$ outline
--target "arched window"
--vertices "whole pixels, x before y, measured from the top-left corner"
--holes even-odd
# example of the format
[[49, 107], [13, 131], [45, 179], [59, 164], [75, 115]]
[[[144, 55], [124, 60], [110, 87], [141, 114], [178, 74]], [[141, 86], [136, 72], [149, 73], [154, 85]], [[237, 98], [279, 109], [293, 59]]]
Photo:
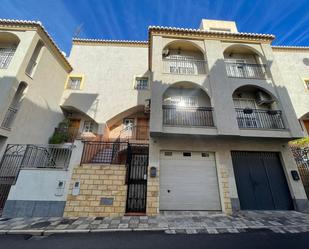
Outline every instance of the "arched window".
[[37, 66], [39, 58], [39, 56], [44, 45], [43, 42], [39, 41], [36, 46], [34, 51], [27, 66], [26, 70], [26, 74], [27, 74], [32, 77], [33, 77], [33, 75]]
[[16, 115], [20, 107], [21, 102], [23, 98], [25, 89], [27, 88], [27, 84], [25, 82], [21, 82], [18, 87], [16, 92], [8, 109], [2, 122], [1, 127], [8, 129], [10, 129], [11, 128], [16, 117]]
[[166, 45], [162, 51], [163, 69], [164, 73], [194, 75], [202, 74], [206, 74], [205, 62], [203, 53], [197, 46], [192, 43], [188, 41], [181, 41], [177, 40]]
[[17, 47], [20, 41], [18, 37], [15, 35], [11, 33], [7, 32], [0, 32], [0, 69], [7, 69], [15, 53]]

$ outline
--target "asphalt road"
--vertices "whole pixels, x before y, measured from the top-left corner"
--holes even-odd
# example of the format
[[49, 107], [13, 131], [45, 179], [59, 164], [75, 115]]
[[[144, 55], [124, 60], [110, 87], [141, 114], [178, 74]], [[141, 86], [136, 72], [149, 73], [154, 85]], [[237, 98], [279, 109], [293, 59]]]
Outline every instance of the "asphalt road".
[[58, 249], [62, 248], [69, 249], [168, 249], [201, 249], [220, 249], [224, 248], [233, 249], [270, 249], [274, 248], [283, 249], [309, 249], [309, 233], [288, 234], [278, 234], [271, 232], [260, 231], [258, 232], [251, 232], [235, 234], [218, 234], [214, 235], [204, 234], [188, 235], [184, 234], [168, 235], [162, 232], [114, 232], [100, 233], [74, 234], [52, 235], [48, 237], [33, 237], [25, 235], [0, 235], [0, 248], [7, 249]]

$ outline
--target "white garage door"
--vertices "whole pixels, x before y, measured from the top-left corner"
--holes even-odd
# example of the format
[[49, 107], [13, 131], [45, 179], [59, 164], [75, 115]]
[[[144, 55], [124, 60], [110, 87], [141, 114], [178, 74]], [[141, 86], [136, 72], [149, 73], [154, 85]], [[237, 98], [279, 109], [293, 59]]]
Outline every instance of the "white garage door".
[[206, 152], [194, 152], [172, 151], [162, 151], [160, 157], [160, 210], [221, 210], [218, 182], [214, 153]]

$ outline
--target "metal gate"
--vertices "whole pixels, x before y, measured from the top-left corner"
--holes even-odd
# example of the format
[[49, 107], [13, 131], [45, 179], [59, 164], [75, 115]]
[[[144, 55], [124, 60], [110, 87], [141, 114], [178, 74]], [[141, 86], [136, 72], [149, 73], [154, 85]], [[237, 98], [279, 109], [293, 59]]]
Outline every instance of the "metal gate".
[[293, 209], [293, 205], [292, 200], [280, 159], [279, 153], [273, 152], [259, 152], [237, 151], [231, 151], [236, 184], [241, 208], [245, 210], [288, 210]]
[[292, 146], [291, 149], [297, 165], [298, 167], [299, 173], [304, 186], [305, 191], [308, 199], [309, 199], [309, 147], [302, 147], [304, 148]]
[[148, 164], [149, 150], [148, 145], [142, 144], [128, 144], [127, 171], [127, 182], [128, 186], [127, 195], [126, 212], [128, 213], [132, 212], [137, 213], [146, 213], [147, 184], [147, 178]]

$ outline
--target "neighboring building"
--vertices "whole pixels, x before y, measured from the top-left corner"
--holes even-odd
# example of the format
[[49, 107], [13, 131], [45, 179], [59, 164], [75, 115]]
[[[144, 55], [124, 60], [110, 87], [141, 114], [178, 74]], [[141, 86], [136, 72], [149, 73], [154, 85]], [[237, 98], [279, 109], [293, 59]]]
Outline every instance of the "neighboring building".
[[[127, 213], [155, 215], [164, 210], [199, 210], [233, 212], [241, 209], [256, 210], [303, 210], [308, 208], [308, 201], [302, 182], [296, 179], [294, 175], [298, 170], [288, 145], [289, 141], [305, 135], [309, 109], [307, 86], [308, 73], [309, 48], [271, 47], [273, 35], [244, 33], [238, 32], [235, 22], [220, 21], [203, 19], [198, 30], [163, 27], [149, 27], [149, 41], [125, 41], [74, 39], [72, 49], [68, 59], [74, 70], [62, 83], [65, 87], [60, 104], [63, 114], [70, 122], [67, 132], [75, 138], [75, 148], [64, 183], [71, 177], [71, 181], [62, 192], [61, 203], [56, 208], [58, 214], [64, 211], [64, 216], [113, 216]], [[24, 212], [15, 207], [7, 205], [3, 215], [22, 216]], [[13, 186], [13, 193], [20, 198], [31, 189], [21, 191]], [[42, 189], [51, 189], [47, 195], [54, 200], [55, 191], [50, 185]], [[40, 186], [33, 184], [31, 191], [42, 194], [32, 189]], [[54, 127], [60, 119], [55, 118]], [[67, 194], [67, 201], [62, 200]], [[43, 215], [51, 215], [47, 211]], [[52, 202], [48, 207], [54, 207]], [[33, 216], [39, 215], [33, 211]]]
[[[55, 129], [64, 118], [62, 111], [59, 105], [63, 92], [64, 83], [72, 68], [65, 57], [39, 22], [0, 20], [0, 144], [0, 151], [1, 157], [5, 150], [10, 156], [3, 161], [0, 173], [0, 211], [10, 190], [10, 195], [7, 202], [7, 207], [11, 209], [17, 207], [27, 209], [30, 202], [32, 206], [39, 200], [49, 201], [53, 200], [45, 193], [52, 190], [48, 187], [44, 189], [44, 185], [36, 186], [36, 184], [49, 181], [56, 187], [58, 178], [61, 173], [57, 172], [58, 176], [52, 176], [56, 173], [45, 170], [32, 170], [24, 169], [19, 172], [20, 163], [24, 166], [28, 166], [34, 155], [40, 155], [40, 161], [32, 162], [42, 167], [45, 159], [49, 157], [48, 152], [42, 145], [47, 144]], [[23, 155], [29, 155], [23, 158], [28, 160], [19, 161]], [[7, 144], [16, 144], [7, 148]], [[34, 191], [40, 191], [40, 196]], [[16, 186], [9, 188], [16, 182]], [[61, 199], [65, 202], [65, 195]], [[19, 179], [15, 181], [19, 173]]]

